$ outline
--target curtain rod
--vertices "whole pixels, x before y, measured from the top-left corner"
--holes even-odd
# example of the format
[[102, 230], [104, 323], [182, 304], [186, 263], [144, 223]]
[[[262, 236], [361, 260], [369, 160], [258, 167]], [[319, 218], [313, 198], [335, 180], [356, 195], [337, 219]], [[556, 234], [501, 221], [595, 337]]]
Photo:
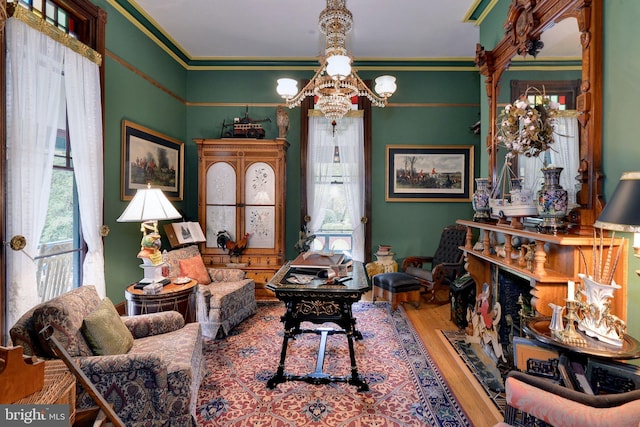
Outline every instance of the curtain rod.
[[38, 31], [46, 35], [100, 66], [102, 63], [102, 55], [90, 47], [56, 27], [34, 13], [21, 6], [16, 3], [12, 3], [8, 5], [8, 15], [23, 22]]

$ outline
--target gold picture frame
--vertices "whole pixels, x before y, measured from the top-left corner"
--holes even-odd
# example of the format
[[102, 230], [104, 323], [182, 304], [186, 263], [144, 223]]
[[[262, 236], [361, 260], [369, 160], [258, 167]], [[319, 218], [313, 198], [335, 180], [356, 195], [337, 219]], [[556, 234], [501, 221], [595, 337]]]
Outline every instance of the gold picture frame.
[[386, 145], [386, 189], [385, 200], [395, 202], [471, 202], [473, 183], [474, 146], [437, 146], [415, 145]]
[[143, 188], [150, 184], [154, 188], [160, 188], [169, 199], [175, 201], [183, 201], [184, 147], [183, 142], [127, 120], [122, 120], [121, 184], [121, 200], [131, 200], [138, 188]]

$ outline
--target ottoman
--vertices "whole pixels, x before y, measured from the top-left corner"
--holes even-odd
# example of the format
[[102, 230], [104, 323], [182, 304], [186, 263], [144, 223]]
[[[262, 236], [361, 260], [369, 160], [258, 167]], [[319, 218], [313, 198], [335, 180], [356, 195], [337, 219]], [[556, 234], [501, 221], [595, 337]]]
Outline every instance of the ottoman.
[[417, 309], [419, 307], [422, 287], [416, 278], [408, 274], [400, 272], [392, 272], [373, 275], [372, 280], [374, 292], [374, 299], [381, 298], [388, 301], [391, 305], [392, 310], [396, 310], [399, 303], [404, 302], [414, 302]]

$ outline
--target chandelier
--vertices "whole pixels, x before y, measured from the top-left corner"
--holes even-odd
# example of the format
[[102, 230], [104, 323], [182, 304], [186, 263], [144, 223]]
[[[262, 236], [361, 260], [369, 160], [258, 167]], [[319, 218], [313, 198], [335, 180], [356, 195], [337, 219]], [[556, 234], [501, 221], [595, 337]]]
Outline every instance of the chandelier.
[[387, 104], [387, 100], [396, 90], [395, 77], [387, 75], [375, 78], [375, 93], [369, 89], [351, 66], [353, 59], [349, 56], [345, 46], [346, 35], [352, 28], [353, 18], [351, 13], [345, 6], [346, 0], [327, 0], [327, 6], [319, 15], [319, 29], [326, 37], [326, 47], [325, 54], [319, 58], [320, 66], [313, 78], [303, 89], [298, 92], [297, 81], [289, 78], [278, 79], [277, 93], [285, 99], [289, 108], [299, 107], [304, 98], [310, 96], [317, 97], [316, 105], [326, 118], [334, 121], [343, 117], [352, 107], [352, 97], [364, 96], [368, 98], [374, 106], [383, 107]]

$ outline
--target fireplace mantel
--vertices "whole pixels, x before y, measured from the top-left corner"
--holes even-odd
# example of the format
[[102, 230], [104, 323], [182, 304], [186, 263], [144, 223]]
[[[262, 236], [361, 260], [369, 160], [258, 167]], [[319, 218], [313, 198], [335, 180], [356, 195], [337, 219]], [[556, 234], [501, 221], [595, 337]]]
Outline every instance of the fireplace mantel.
[[[577, 273], [586, 273], [585, 262], [591, 274], [595, 250], [601, 243], [604, 247], [603, 264], [612, 244], [614, 258], [619, 248], [621, 252], [615, 269], [614, 280], [622, 288], [615, 292], [611, 307], [613, 314], [626, 321], [627, 315], [627, 295], [628, 249], [627, 240], [623, 238], [615, 238], [611, 244], [611, 238], [605, 237], [602, 242], [594, 237], [594, 228], [582, 226], [566, 233], [550, 234], [539, 233], [531, 229], [517, 229], [507, 225], [458, 220], [457, 223], [467, 226], [467, 238], [463, 249], [466, 261], [465, 267], [476, 283], [476, 296], [481, 293], [483, 283], [492, 283], [492, 272], [494, 265], [530, 280], [533, 308], [541, 315], [551, 316], [550, 303], [565, 305], [568, 281], [580, 282]], [[512, 246], [513, 237], [531, 245], [530, 257], [526, 257]]]

